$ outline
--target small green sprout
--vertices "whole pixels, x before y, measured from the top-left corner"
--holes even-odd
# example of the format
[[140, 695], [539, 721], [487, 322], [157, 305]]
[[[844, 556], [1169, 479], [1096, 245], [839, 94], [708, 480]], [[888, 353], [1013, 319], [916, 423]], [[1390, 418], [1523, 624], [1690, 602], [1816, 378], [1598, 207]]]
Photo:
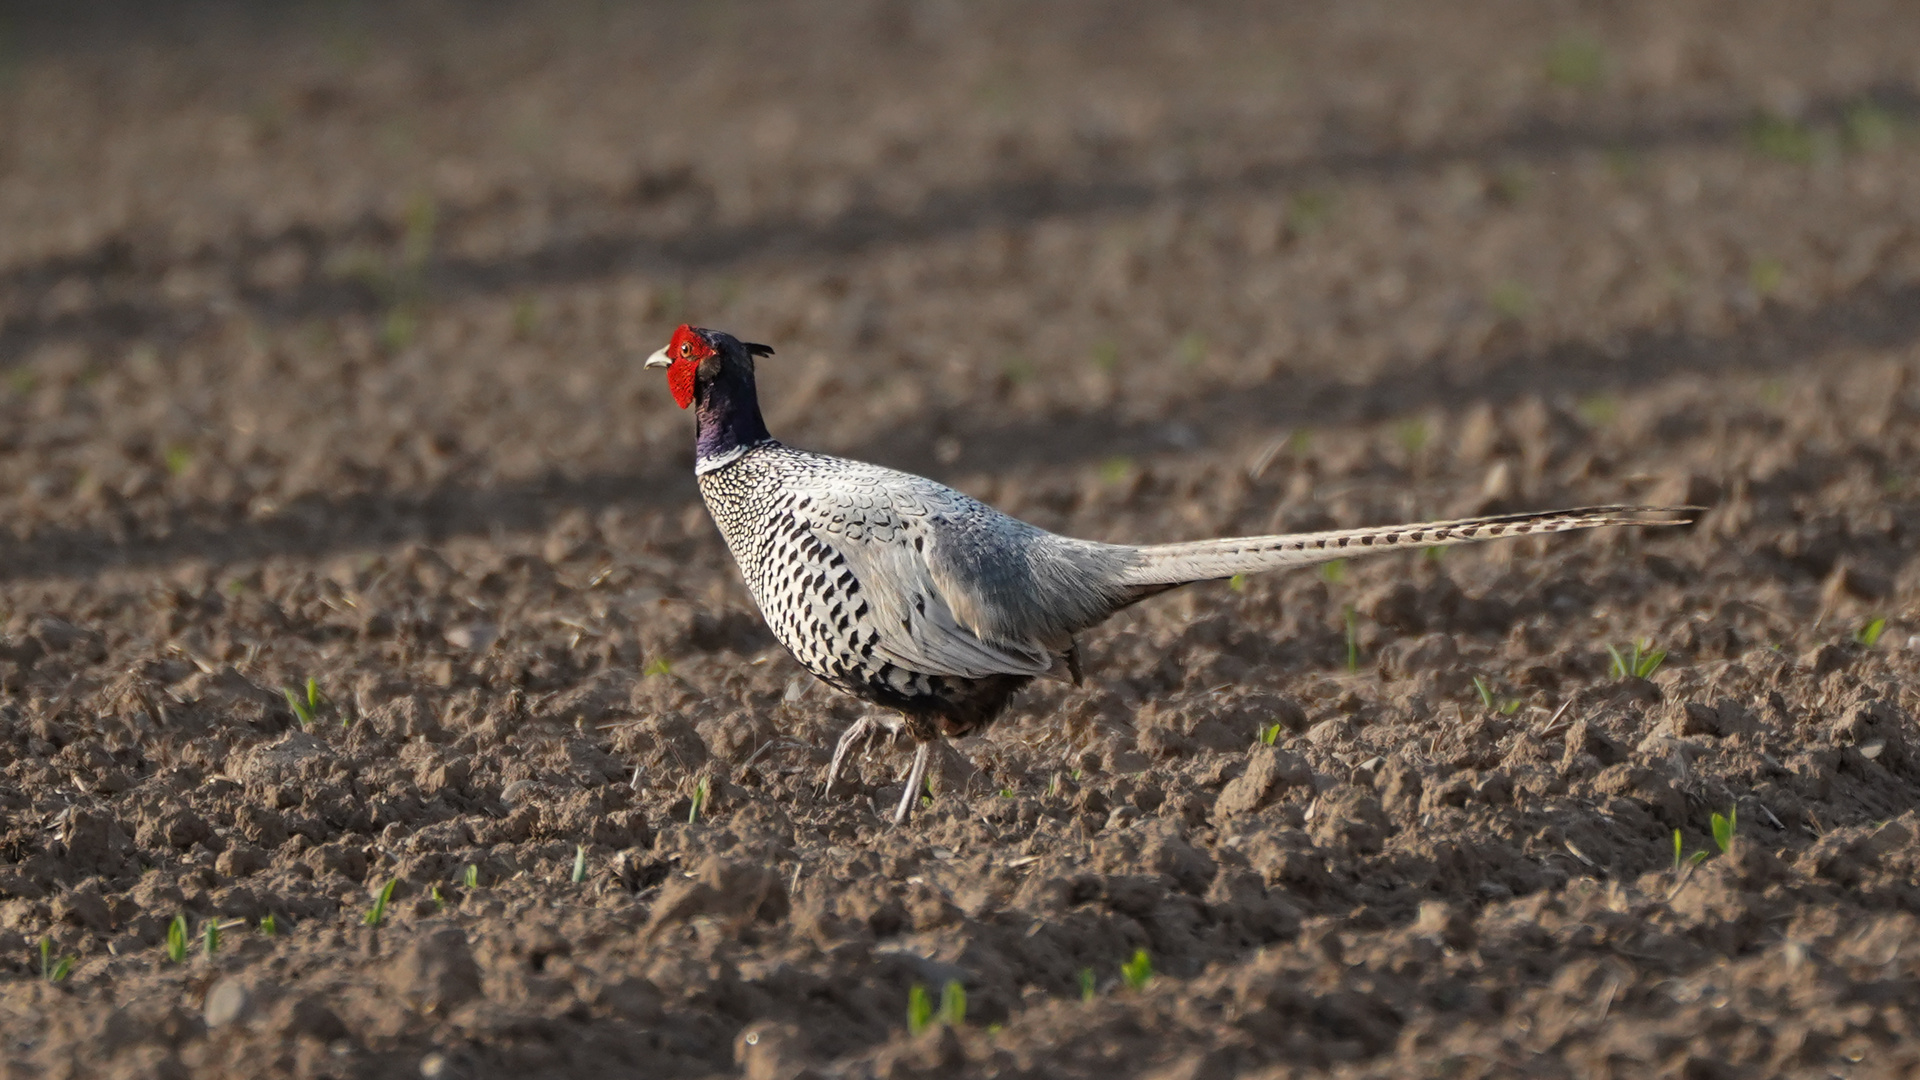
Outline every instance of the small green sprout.
[[390, 879], [377, 894], [373, 905], [363, 918], [363, 924], [370, 927], [380, 927], [384, 922], [397, 885], [397, 879]]
[[1359, 648], [1357, 634], [1357, 613], [1353, 605], [1346, 605], [1344, 609], [1347, 655], [1347, 669], [1351, 672], [1357, 672], [1359, 668]]
[[1712, 834], [1717, 848], [1723, 854], [1730, 850], [1737, 828], [1737, 804], [1730, 807], [1725, 815], [1715, 813], [1711, 815]]
[[1150, 957], [1145, 949], [1138, 949], [1130, 960], [1121, 965], [1122, 978], [1128, 988], [1139, 991], [1150, 981], [1154, 973]]
[[1672, 835], [1673, 847], [1673, 859], [1672, 870], [1677, 874], [1682, 865], [1684, 853], [1684, 845], [1681, 829], [1675, 828]]
[[1668, 654], [1665, 650], [1652, 649], [1650, 640], [1642, 639], [1633, 643], [1630, 652], [1624, 653], [1616, 646], [1609, 644], [1607, 650], [1611, 659], [1610, 670], [1614, 678], [1649, 678], [1661, 666]]
[[1510, 715], [1517, 711], [1522, 703], [1518, 698], [1501, 700], [1496, 697], [1491, 688], [1482, 677], [1475, 675], [1472, 682], [1486, 708], [1504, 715]]
[[1894, 116], [1885, 109], [1870, 101], [1862, 101], [1847, 109], [1844, 123], [1846, 141], [1849, 149], [1862, 152], [1882, 149], [1892, 144], [1898, 135], [1898, 124]]
[[1082, 1000], [1089, 1003], [1095, 999], [1097, 991], [1095, 974], [1092, 968], [1081, 968], [1078, 973], [1078, 982]]
[[67, 980], [77, 959], [72, 956], [54, 957], [53, 946], [50, 938], [43, 936], [39, 943], [40, 970], [41, 978], [48, 983], [58, 983]]
[[1047, 790], [1047, 796], [1052, 797], [1057, 796], [1060, 790], [1061, 778], [1061, 774], [1057, 771], [1051, 778]]
[[1570, 34], [1559, 39], [1548, 50], [1545, 63], [1546, 78], [1556, 85], [1574, 89], [1587, 89], [1597, 86], [1603, 79], [1606, 67], [1606, 53], [1598, 42], [1583, 34]]
[[1246, 574], [1236, 574], [1229, 578], [1228, 585], [1231, 591], [1236, 592], [1243, 592], [1246, 587]]
[[1772, 115], [1764, 115], [1754, 119], [1748, 126], [1747, 137], [1750, 147], [1761, 155], [1796, 164], [1808, 164], [1814, 159], [1816, 152], [1816, 140], [1812, 131], [1796, 121]]
[[1298, 235], [1310, 235], [1323, 226], [1334, 208], [1334, 197], [1326, 192], [1311, 190], [1295, 194], [1288, 202], [1289, 229]]
[[1188, 367], [1197, 367], [1207, 358], [1208, 348], [1206, 337], [1198, 331], [1190, 331], [1180, 338], [1177, 348], [1183, 364]]
[[1856, 642], [1866, 647], [1871, 648], [1875, 645], [1885, 631], [1887, 620], [1883, 617], [1875, 617], [1860, 628], [1853, 636]]
[[710, 777], [702, 775], [696, 783], [691, 802], [688, 820], [689, 825], [697, 822], [709, 799], [711, 782]]
[[178, 914], [169, 924], [165, 949], [165, 953], [169, 961], [175, 963], [184, 962], [188, 954], [190, 932], [185, 914]]
[[939, 1016], [942, 1022], [950, 1027], [957, 1028], [964, 1025], [967, 1011], [967, 996], [964, 986], [958, 980], [949, 980], [943, 987], [939, 1004]]
[[304, 691], [290, 687], [283, 689], [283, 693], [291, 709], [295, 714], [302, 728], [311, 727], [320, 711], [331, 702], [326, 695], [320, 691], [314, 678], [310, 677], [305, 680]]
[[1100, 465], [1100, 475], [1103, 482], [1111, 484], [1122, 483], [1131, 477], [1133, 470], [1133, 462], [1128, 456], [1118, 456], [1107, 459]]
[[648, 664], [643, 670], [643, 678], [657, 675], [662, 676], [670, 675], [672, 668], [670, 660], [665, 657], [658, 657]]
[[436, 911], [444, 910], [446, 904], [446, 900], [438, 884], [430, 885], [429, 898], [435, 906]]
[[1754, 261], [1749, 269], [1749, 282], [1755, 293], [1762, 297], [1770, 296], [1779, 289], [1785, 278], [1785, 268], [1783, 263], [1775, 258], [1763, 257]]
[[210, 958], [216, 954], [220, 946], [221, 932], [217, 919], [211, 919], [204, 925], [202, 946], [204, 955]]
[[178, 477], [185, 473], [191, 464], [193, 457], [192, 450], [188, 447], [176, 444], [168, 447], [164, 452], [163, 459], [166, 470], [170, 476]]
[[480, 888], [480, 876], [477, 864], [468, 864], [463, 871], [462, 884], [466, 889], [471, 890]]
[[571, 882], [577, 884], [584, 882], [586, 878], [586, 847], [581, 844], [576, 844], [576, 854], [571, 873]]
[[1271, 746], [1276, 745], [1284, 725], [1276, 722], [1262, 729], [1258, 735], [1259, 741], [1262, 745]]
[[1619, 399], [1613, 395], [1603, 393], [1590, 395], [1581, 399], [1576, 405], [1575, 413], [1592, 428], [1603, 428], [1609, 425], [1618, 417], [1621, 407]]
[[1323, 564], [1320, 573], [1322, 580], [1331, 585], [1338, 585], [1344, 582], [1346, 573], [1346, 559], [1334, 559]]
[[1016, 797], [1015, 791], [1010, 787], [1004, 787], [999, 790], [999, 797], [1006, 799], [1012, 799]]
[[930, 1026], [933, 1014], [931, 1003], [924, 985], [915, 982], [909, 991], [907, 1014], [909, 1033], [918, 1036]]
[[514, 336], [519, 339], [524, 340], [531, 338], [538, 329], [540, 321], [540, 311], [538, 303], [533, 297], [521, 297], [513, 306], [512, 321]]
[[1395, 436], [1402, 449], [1410, 456], [1418, 455], [1431, 438], [1428, 425], [1421, 419], [1409, 419], [1396, 425]]
[[270, 937], [277, 936], [279, 931], [276, 917], [272, 914], [267, 914], [259, 919], [258, 928], [263, 935]]
[[1519, 320], [1524, 318], [1533, 307], [1533, 295], [1523, 283], [1508, 278], [1497, 284], [1489, 295], [1488, 302], [1495, 312], [1505, 318], [1512, 320]]

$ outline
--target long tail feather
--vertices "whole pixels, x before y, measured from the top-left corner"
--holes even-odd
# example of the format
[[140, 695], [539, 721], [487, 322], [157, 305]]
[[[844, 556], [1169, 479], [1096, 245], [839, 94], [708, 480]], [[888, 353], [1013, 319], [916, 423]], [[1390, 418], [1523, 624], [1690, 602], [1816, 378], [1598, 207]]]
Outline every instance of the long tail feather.
[[1700, 507], [1598, 506], [1582, 508], [1301, 534], [1207, 540], [1135, 548], [1136, 560], [1120, 570], [1115, 583], [1128, 586], [1167, 586], [1320, 563], [1358, 555], [1613, 526], [1680, 525], [1692, 519], [1656, 516], [1698, 512]]

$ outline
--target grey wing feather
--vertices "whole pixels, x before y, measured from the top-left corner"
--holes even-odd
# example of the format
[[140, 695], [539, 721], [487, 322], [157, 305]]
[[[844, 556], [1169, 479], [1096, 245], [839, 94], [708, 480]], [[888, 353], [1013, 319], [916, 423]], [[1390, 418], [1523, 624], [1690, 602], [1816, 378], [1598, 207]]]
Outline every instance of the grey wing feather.
[[936, 676], [975, 678], [996, 674], [1065, 676], [1062, 656], [1072, 647], [1072, 634], [1111, 614], [1121, 593], [1105, 587], [1124, 557], [1122, 549], [1060, 537], [1005, 515], [934, 481], [869, 466], [808, 483], [802, 512], [816, 536], [846, 559], [872, 609], [870, 624], [879, 636], [875, 654], [906, 669]]

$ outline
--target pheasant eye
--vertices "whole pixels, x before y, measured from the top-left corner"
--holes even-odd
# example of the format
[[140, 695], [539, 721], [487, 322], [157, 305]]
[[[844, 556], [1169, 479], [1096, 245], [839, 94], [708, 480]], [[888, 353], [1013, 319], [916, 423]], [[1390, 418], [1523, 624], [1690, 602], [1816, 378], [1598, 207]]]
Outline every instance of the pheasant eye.
[[689, 342], [683, 342], [680, 348], [681, 355], [684, 357], [690, 356], [691, 346]]

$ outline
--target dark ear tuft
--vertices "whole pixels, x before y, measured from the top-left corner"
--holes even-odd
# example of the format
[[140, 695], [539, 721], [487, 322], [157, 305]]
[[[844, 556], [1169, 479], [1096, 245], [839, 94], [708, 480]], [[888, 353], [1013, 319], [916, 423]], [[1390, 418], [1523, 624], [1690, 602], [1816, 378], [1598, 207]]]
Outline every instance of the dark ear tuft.
[[748, 342], [743, 344], [745, 348], [751, 356], [771, 356], [775, 353], [772, 347], [762, 344]]

